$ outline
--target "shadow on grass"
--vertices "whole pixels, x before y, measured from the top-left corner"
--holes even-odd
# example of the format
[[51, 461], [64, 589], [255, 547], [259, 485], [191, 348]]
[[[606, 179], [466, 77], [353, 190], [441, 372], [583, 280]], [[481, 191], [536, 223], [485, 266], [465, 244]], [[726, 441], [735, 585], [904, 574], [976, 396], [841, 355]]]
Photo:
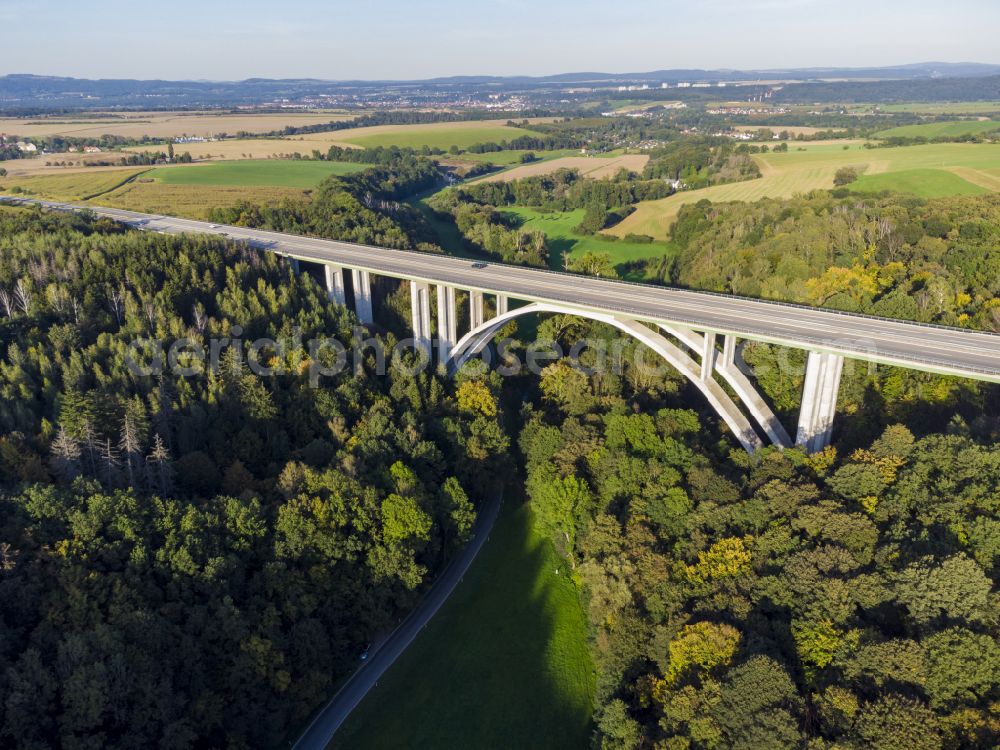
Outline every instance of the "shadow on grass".
[[589, 744], [594, 672], [587, 648], [585, 619], [565, 564], [555, 553], [550, 543], [534, 531], [529, 508], [516, 497], [506, 501], [486, 546], [452, 597], [339, 731], [330, 747], [344, 750], [363, 748], [583, 748]]

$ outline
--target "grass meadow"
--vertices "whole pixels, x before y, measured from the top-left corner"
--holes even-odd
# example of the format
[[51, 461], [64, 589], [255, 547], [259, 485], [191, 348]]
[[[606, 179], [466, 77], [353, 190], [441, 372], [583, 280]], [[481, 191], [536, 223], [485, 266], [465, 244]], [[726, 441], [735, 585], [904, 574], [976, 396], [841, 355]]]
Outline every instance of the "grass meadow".
[[507, 499], [489, 539], [465, 578], [439, 612], [347, 720], [330, 745], [331, 750], [351, 750], [449, 748], [537, 748], [575, 750], [589, 745], [594, 676], [587, 644], [587, 625], [565, 562], [557, 556], [550, 542], [534, 529], [529, 506]]
[[755, 155], [763, 175], [759, 179], [682, 192], [664, 199], [639, 203], [634, 213], [606, 232], [618, 236], [630, 233], [649, 235], [661, 240], [666, 238], [681, 206], [703, 200], [718, 202], [741, 201], [752, 202], [766, 197], [781, 198], [818, 189], [832, 189], [835, 172], [841, 167], [854, 166], [864, 173], [854, 188], [867, 191], [896, 190], [932, 197], [1000, 190], [1000, 144], [972, 144], [948, 143], [892, 148], [865, 149], [858, 140], [809, 144], [791, 144], [789, 152]]
[[915, 169], [861, 176], [857, 181], [848, 186], [852, 192], [863, 193], [878, 193], [884, 191], [893, 191], [902, 192], [925, 198], [983, 194], [991, 192], [986, 188], [972, 183], [951, 172], [935, 169]]
[[572, 231], [582, 220], [586, 210], [580, 209], [564, 212], [548, 212], [534, 208], [518, 207], [504, 207], [503, 212], [517, 217], [524, 229], [543, 231], [547, 238], [550, 250], [550, 267], [561, 271], [564, 267], [564, 259], [578, 257], [587, 252], [608, 254], [615, 266], [637, 259], [662, 256], [673, 252], [673, 248], [660, 243], [636, 243], [603, 239], [598, 235], [577, 235]]
[[881, 109], [887, 112], [941, 115], [963, 115], [967, 114], [976, 115], [996, 113], [1000, 113], [1000, 101], [976, 101], [974, 102], [924, 102], [889, 104], [879, 105]]
[[910, 138], [923, 137], [930, 139], [941, 137], [958, 137], [966, 135], [977, 135], [1000, 130], [1000, 121], [990, 120], [972, 120], [968, 121], [934, 122], [903, 126], [898, 127], [877, 133], [875, 137], [881, 138], [900, 137]]

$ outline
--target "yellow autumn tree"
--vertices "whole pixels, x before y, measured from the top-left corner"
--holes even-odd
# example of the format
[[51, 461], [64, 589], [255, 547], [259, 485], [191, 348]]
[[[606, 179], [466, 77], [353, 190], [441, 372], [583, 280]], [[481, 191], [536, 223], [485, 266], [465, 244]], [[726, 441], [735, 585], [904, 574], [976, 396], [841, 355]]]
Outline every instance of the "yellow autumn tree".
[[689, 580], [695, 583], [703, 583], [711, 579], [736, 576], [750, 570], [751, 554], [747, 547], [753, 538], [748, 536], [743, 538], [725, 538], [712, 545], [707, 551], [698, 553], [698, 562], [694, 565], [685, 566], [685, 571]]
[[479, 380], [468, 380], [461, 383], [458, 387], [456, 395], [459, 409], [466, 413], [474, 413], [489, 417], [497, 415], [497, 404], [495, 398], [487, 385]]
[[[690, 625], [686, 625], [671, 642], [668, 647], [669, 664], [665, 675], [663, 688], [673, 685], [685, 674], [694, 669], [706, 672], [719, 665], [730, 664], [741, 641], [741, 634], [738, 629], [728, 624], [703, 621]], [[661, 690], [654, 689], [654, 697], [662, 698]]]

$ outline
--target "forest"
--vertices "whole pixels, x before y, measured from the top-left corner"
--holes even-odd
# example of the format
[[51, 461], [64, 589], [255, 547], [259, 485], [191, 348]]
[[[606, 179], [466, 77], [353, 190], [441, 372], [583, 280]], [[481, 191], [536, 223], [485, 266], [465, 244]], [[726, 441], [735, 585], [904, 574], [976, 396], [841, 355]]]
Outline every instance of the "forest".
[[[681, 375], [628, 366], [638, 343], [622, 341], [623, 369], [588, 372], [556, 359], [537, 375], [503, 378], [467, 370], [450, 380], [395, 368], [378, 378], [374, 353], [366, 349], [360, 369], [309, 382], [320, 357], [302, 343], [262, 353], [274, 376], [259, 378], [249, 342], [266, 335], [305, 343], [315, 336], [357, 337], [354, 315], [330, 302], [314, 276], [220, 238], [143, 234], [95, 217], [0, 207], [0, 738], [11, 747], [274, 747], [288, 741], [356, 663], [363, 648], [405, 614], [466, 537], [494, 477], [524, 484], [535, 520], [569, 568], [587, 618], [596, 679], [593, 746], [602, 750], [842, 749], [987, 750], [1000, 744], [1000, 387], [853, 361], [845, 366], [833, 447], [811, 457], [795, 449], [744, 454]], [[698, 203], [682, 208], [673, 232], [677, 261], [650, 265], [662, 281], [692, 287], [991, 331], [1000, 331], [1000, 201], [994, 196], [925, 200], [895, 195], [860, 197], [837, 190], [750, 205]], [[216, 211], [213, 220], [387, 246], [441, 252], [424, 217], [404, 201], [439, 184], [436, 164], [413, 152], [368, 153], [372, 169], [326, 181], [308, 201]], [[546, 263], [545, 239], [504, 223], [502, 206], [527, 205], [603, 215], [665, 189], [665, 181], [627, 173], [599, 182], [563, 172], [514, 182], [470, 184], [441, 192], [430, 202], [480, 248], [516, 262]], [[740, 349], [763, 395], [790, 429], [795, 424], [805, 353], [749, 342]], [[218, 367], [194, 376], [137, 374], [126, 365], [132, 340], [222, 341]], [[604, 325], [558, 314], [537, 322], [532, 338], [564, 345], [618, 336]], [[389, 347], [407, 331], [408, 290], [377, 287], [377, 335]], [[669, 174], [688, 156], [665, 150], [658, 168]]]
[[400, 201], [438, 184], [442, 178], [435, 162], [405, 151], [379, 149], [365, 152], [373, 164], [372, 168], [347, 176], [327, 178], [308, 200], [284, 201], [280, 206], [268, 206], [244, 202], [230, 208], [212, 210], [211, 220], [221, 223], [267, 229], [289, 233], [308, 234], [365, 244], [402, 249], [419, 249], [431, 252], [441, 252], [435, 243], [436, 237], [416, 210]]
[[[1000, 740], [1000, 653], [997, 582], [1000, 562], [1000, 394], [996, 388], [885, 369], [851, 368], [839, 404], [839, 441], [819, 455], [770, 448], [751, 458], [726, 443], [692, 391], [675, 375], [656, 377], [626, 368], [622, 376], [590, 375], [562, 360], [544, 369], [522, 418], [518, 441], [526, 468], [526, 486], [537, 519], [571, 567], [591, 628], [591, 650], [597, 671], [595, 747], [610, 750], [792, 749], [994, 748]], [[758, 366], [761, 388], [775, 404], [802, 389], [802, 362], [783, 362], [781, 368]], [[578, 336], [614, 336], [600, 326], [560, 316], [544, 323], [538, 335], [569, 343]]]
[[998, 195], [928, 199], [888, 194], [873, 198], [860, 198], [840, 190], [787, 199], [765, 199], [752, 204], [715, 204], [705, 201], [683, 207], [672, 229], [672, 240], [681, 248], [671, 281], [686, 287], [801, 303], [903, 319], [1000, 331], [1000, 204]]
[[[351, 342], [351, 314], [333, 305], [311, 275], [293, 275], [286, 264], [216, 239], [142, 234], [103, 220], [0, 208], [0, 619], [0, 738], [9, 747], [275, 747], [286, 741], [354, 666], [367, 643], [392, 628], [470, 531], [477, 503], [509, 459], [496, 386], [483, 378], [448, 383], [431, 374], [409, 375], [404, 368], [376, 378], [370, 351], [359, 366], [309, 386], [309, 352], [302, 344], [269, 354], [270, 379], [249, 370], [247, 343], [257, 337], [334, 335]], [[139, 377], [124, 361], [135, 338], [225, 342], [218, 368], [191, 378], [173, 372]]]

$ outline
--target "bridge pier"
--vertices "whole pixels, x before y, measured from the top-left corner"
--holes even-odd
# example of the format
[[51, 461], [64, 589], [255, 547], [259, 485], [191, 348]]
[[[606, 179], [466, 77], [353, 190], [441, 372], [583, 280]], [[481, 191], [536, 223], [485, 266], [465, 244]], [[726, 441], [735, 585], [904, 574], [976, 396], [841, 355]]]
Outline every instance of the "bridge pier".
[[478, 291], [470, 291], [469, 303], [470, 317], [470, 330], [474, 330], [482, 325], [484, 321], [484, 296], [482, 292]]
[[373, 315], [371, 286], [370, 285], [370, 273], [367, 271], [352, 269], [352, 283], [355, 306], [355, 312], [360, 322], [364, 325], [370, 325], [374, 322]]
[[496, 315], [498, 316], [508, 312], [508, 296], [504, 294], [496, 293]]
[[420, 282], [410, 281], [412, 327], [416, 347], [426, 353], [429, 358], [431, 355], [431, 325], [430, 302], [430, 290], [428, 284]]
[[324, 264], [324, 271], [325, 283], [329, 299], [333, 302], [339, 305], [346, 305], [346, 295], [344, 279], [344, 268], [330, 264]]
[[737, 344], [736, 337], [732, 335], [726, 335], [723, 340], [723, 346], [721, 367], [726, 368], [735, 367], [735, 362]]
[[838, 394], [844, 361], [844, 357], [834, 354], [811, 351], [808, 356], [798, 427], [796, 437], [796, 445], [804, 448], [809, 453], [814, 453], [822, 450], [830, 444]]
[[702, 337], [701, 368], [700, 376], [703, 381], [711, 379], [715, 369], [717, 353], [715, 346], [716, 336], [714, 333], [705, 332]]
[[458, 339], [457, 335], [456, 294], [453, 287], [437, 284], [438, 330], [439, 361], [445, 366], [449, 360], [451, 352]]

